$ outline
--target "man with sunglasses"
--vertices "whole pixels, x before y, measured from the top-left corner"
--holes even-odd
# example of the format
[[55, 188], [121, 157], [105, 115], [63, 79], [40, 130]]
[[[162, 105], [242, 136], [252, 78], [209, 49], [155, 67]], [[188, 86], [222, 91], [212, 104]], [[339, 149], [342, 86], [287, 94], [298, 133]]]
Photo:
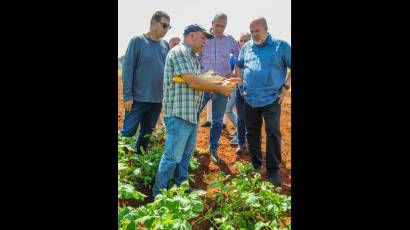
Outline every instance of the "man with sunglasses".
[[[235, 39], [232, 36], [223, 34], [227, 24], [227, 15], [223, 13], [217, 13], [212, 22], [212, 31], [214, 38], [208, 40], [205, 46], [199, 56], [202, 72], [206, 72], [209, 70], [213, 70], [215, 74], [227, 77], [231, 77], [232, 73], [229, 61], [230, 53], [237, 57], [239, 54], [239, 46]], [[219, 141], [223, 125], [223, 119], [226, 108], [228, 97], [217, 93], [210, 93], [206, 92], [204, 95], [200, 110], [201, 112], [210, 99], [212, 103], [212, 123], [210, 131], [210, 141], [209, 145], [212, 161], [218, 164], [220, 163], [220, 159], [217, 153], [217, 150], [219, 145]]]
[[140, 131], [138, 137], [135, 143], [137, 154], [141, 154], [141, 147], [145, 150], [150, 140], [144, 135], [151, 134], [155, 127], [161, 111], [163, 95], [163, 82], [164, 68], [166, 56], [169, 50], [169, 45], [163, 38], [171, 27], [170, 24], [170, 18], [168, 14], [162, 11], [158, 11], [153, 14], [150, 23], [149, 33], [132, 38], [128, 46], [125, 56], [122, 70], [123, 90], [125, 113], [123, 128], [121, 132], [123, 136], [133, 137], [140, 125]]

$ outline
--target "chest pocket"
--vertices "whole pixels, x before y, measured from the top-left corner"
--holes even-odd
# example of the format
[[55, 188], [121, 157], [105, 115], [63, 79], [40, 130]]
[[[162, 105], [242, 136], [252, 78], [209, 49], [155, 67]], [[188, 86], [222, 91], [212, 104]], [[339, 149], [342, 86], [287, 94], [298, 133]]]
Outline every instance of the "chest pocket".
[[210, 64], [214, 62], [214, 51], [215, 53], [214, 47], [213, 49], [214, 44], [209, 44], [204, 47], [202, 51], [201, 62], [202, 63]]

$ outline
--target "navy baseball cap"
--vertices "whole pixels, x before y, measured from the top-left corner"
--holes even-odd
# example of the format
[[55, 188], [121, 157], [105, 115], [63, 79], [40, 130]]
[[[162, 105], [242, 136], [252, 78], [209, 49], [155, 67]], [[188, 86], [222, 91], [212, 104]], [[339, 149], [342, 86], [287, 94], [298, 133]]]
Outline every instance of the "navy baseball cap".
[[204, 32], [205, 34], [207, 39], [211, 39], [215, 37], [214, 36], [208, 32], [201, 26], [197, 24], [192, 24], [185, 27], [183, 35], [185, 36], [191, 32], [199, 32], [197, 31]]

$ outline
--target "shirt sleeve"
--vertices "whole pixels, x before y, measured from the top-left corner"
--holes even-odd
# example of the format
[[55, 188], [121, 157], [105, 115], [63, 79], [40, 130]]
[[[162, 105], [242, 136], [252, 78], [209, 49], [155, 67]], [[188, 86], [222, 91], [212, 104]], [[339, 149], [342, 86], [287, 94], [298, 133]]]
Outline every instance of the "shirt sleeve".
[[240, 48], [238, 43], [232, 36], [232, 53], [233, 53], [235, 57], [238, 57], [239, 56]]
[[291, 69], [291, 49], [290, 45], [286, 42], [282, 42], [281, 48], [282, 52], [282, 60], [285, 66], [286, 67], [290, 69]]
[[133, 96], [132, 92], [134, 75], [135, 71], [134, 71], [139, 61], [139, 57], [140, 53], [138, 47], [138, 40], [134, 37], [130, 42], [129, 44], [124, 58], [122, 70], [123, 92], [124, 101], [129, 101], [134, 99]]
[[237, 66], [242, 69], [244, 66], [244, 51], [246, 48], [246, 46], [243, 46], [242, 49], [241, 49], [237, 60], [236, 63]]
[[233, 70], [236, 64], [236, 60], [237, 58], [233, 55], [231, 55], [230, 58], [229, 62], [230, 60], [230, 66], [231, 72]]
[[191, 73], [196, 74], [195, 69], [191, 60], [190, 59], [189, 54], [183, 51], [179, 50], [174, 53], [173, 52], [172, 62], [173, 60], [175, 74], [179, 76], [184, 74]]

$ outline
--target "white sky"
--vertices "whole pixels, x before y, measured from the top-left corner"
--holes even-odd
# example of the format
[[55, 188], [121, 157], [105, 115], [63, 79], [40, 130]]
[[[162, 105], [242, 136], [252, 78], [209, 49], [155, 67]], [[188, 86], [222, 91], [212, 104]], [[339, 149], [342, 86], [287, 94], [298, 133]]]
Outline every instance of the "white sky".
[[249, 32], [249, 25], [251, 20], [258, 16], [262, 16], [266, 18], [268, 25], [268, 30], [274, 38], [283, 39], [291, 44], [291, 0], [206, 0], [118, 0], [118, 57], [124, 55], [129, 42], [132, 37], [148, 32], [150, 19], [156, 10], [161, 10], [170, 15], [170, 22], [172, 29], [168, 31], [164, 39], [168, 41], [172, 37], [177, 36], [182, 39], [183, 30], [188, 24], [199, 23], [207, 29], [211, 28], [211, 23], [214, 16], [218, 11], [227, 14], [228, 18], [227, 26], [225, 30], [225, 34], [233, 35], [236, 40], [241, 32]]

